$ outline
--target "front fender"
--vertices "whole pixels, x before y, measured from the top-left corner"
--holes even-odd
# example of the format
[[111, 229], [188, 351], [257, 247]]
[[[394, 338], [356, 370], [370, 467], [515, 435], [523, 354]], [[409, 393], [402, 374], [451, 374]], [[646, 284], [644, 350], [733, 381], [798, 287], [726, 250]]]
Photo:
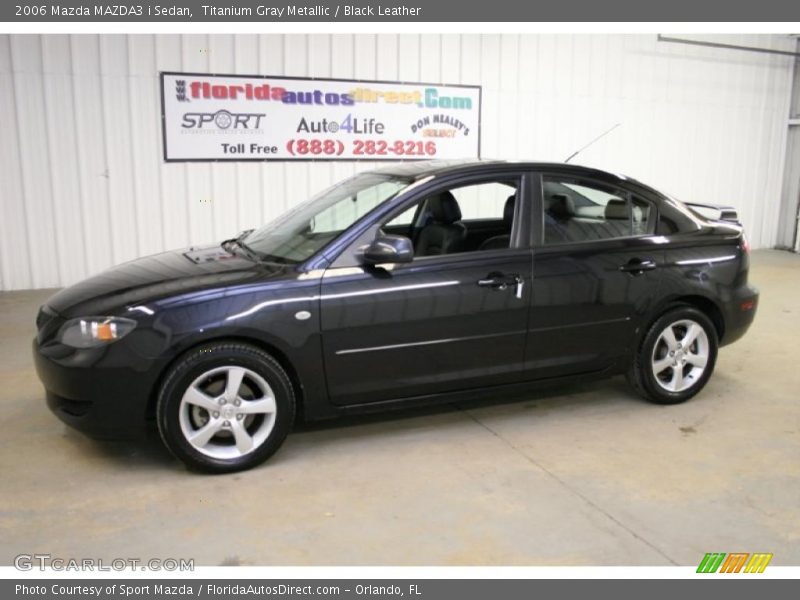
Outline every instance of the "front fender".
[[[144, 328], [148, 344], [143, 350], [159, 366], [159, 383], [172, 363], [190, 349], [204, 343], [226, 339], [247, 341], [275, 355], [287, 368], [301, 386], [302, 396], [306, 404], [323, 409], [327, 403], [327, 391], [322, 363], [322, 350], [319, 313], [319, 280], [266, 289], [255, 287], [238, 290], [229, 290], [221, 294], [208, 294], [205, 300], [198, 301], [197, 297], [170, 300], [154, 306], [153, 314]], [[157, 394], [157, 383], [152, 396]]]

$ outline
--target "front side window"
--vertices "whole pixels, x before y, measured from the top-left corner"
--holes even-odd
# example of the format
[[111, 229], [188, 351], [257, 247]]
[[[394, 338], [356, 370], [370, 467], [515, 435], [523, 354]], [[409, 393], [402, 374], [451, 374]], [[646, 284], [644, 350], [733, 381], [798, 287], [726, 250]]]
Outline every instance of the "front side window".
[[292, 264], [296, 264], [305, 261], [346, 230], [362, 217], [409, 186], [413, 181], [404, 178], [375, 173], [364, 173], [339, 183], [270, 223], [254, 231], [244, 239], [244, 243], [264, 260]]
[[625, 191], [595, 182], [567, 178], [543, 177], [544, 243], [548, 245], [596, 241], [626, 237], [645, 235], [650, 232], [653, 213], [650, 203]]
[[519, 188], [519, 180], [514, 178], [463, 185], [439, 190], [428, 195], [382, 225], [381, 229], [386, 233], [407, 236], [413, 241], [415, 257], [421, 257], [510, 248], [511, 231], [514, 224], [515, 206]]
[[502, 220], [506, 204], [510, 198], [516, 195], [517, 187], [515, 183], [501, 182], [488, 182], [455, 189], [451, 191], [459, 204], [463, 221], [479, 221], [484, 220], [495, 221]]

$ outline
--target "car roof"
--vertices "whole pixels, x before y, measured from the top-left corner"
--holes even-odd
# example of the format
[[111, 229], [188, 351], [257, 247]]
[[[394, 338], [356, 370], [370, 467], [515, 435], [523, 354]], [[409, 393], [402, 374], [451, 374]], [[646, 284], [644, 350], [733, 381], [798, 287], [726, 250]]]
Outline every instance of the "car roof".
[[627, 176], [584, 166], [564, 163], [525, 161], [514, 161], [494, 159], [460, 159], [458, 160], [437, 160], [405, 162], [379, 168], [375, 172], [393, 176], [404, 177], [416, 180], [431, 176], [437, 176], [481, 171], [486, 172], [514, 167], [530, 170], [552, 171], [577, 176], [598, 177], [602, 179], [630, 182], [654, 191], [651, 187]]

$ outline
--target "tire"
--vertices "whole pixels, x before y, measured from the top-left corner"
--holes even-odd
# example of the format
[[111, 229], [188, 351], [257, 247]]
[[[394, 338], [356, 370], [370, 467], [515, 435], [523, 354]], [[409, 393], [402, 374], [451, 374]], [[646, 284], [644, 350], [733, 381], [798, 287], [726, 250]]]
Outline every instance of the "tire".
[[249, 469], [263, 462], [278, 450], [292, 426], [295, 414], [295, 397], [291, 381], [279, 363], [267, 353], [253, 346], [236, 342], [207, 343], [191, 350], [177, 361], [168, 373], [159, 391], [157, 403], [157, 422], [160, 435], [167, 448], [190, 469], [211, 473], [226, 473]]
[[[703, 389], [713, 372], [716, 361], [718, 348], [718, 335], [715, 327], [706, 314], [696, 308], [686, 305], [680, 305], [669, 309], [651, 325], [638, 348], [627, 376], [629, 382], [640, 395], [652, 402], [665, 405], [681, 403], [691, 398]], [[692, 338], [687, 348], [686, 340], [687, 336]]]

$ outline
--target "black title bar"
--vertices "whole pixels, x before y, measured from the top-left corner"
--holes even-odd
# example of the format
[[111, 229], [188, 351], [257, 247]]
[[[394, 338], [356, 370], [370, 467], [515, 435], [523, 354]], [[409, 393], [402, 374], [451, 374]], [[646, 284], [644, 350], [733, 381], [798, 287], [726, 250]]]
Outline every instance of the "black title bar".
[[123, 578], [115, 579], [33, 579], [0, 581], [2, 598], [24, 600], [195, 600], [306, 600], [310, 597], [320, 600], [450, 600], [485, 600], [489, 598], [502, 598], [508, 600], [529, 600], [533, 598], [559, 598], [632, 600], [644, 598], [651, 600], [706, 600], [717, 597], [733, 600], [750, 600], [755, 597], [776, 598], [789, 598], [796, 595], [795, 580], [765, 579], [756, 580], [743, 575], [735, 576], [705, 575], [694, 579], [652, 580], [643, 579], [631, 580], [498, 580], [476, 579], [467, 580], [347, 579], [310, 579], [276, 580], [232, 579], [219, 580], [197, 579], [165, 579], [155, 580]]
[[0, 4], [0, 20], [5, 22], [254, 22], [628, 22], [785, 22], [790, 30], [789, 22], [800, 22], [800, 3], [783, 0], [672, 0], [666, 2], [651, 0], [477, 0], [365, 0], [349, 3], [343, 3], [320, 0], [313, 2], [281, 2], [277, 0], [131, 0], [127, 2], [100, 2], [92, 0], [3, 0]]

